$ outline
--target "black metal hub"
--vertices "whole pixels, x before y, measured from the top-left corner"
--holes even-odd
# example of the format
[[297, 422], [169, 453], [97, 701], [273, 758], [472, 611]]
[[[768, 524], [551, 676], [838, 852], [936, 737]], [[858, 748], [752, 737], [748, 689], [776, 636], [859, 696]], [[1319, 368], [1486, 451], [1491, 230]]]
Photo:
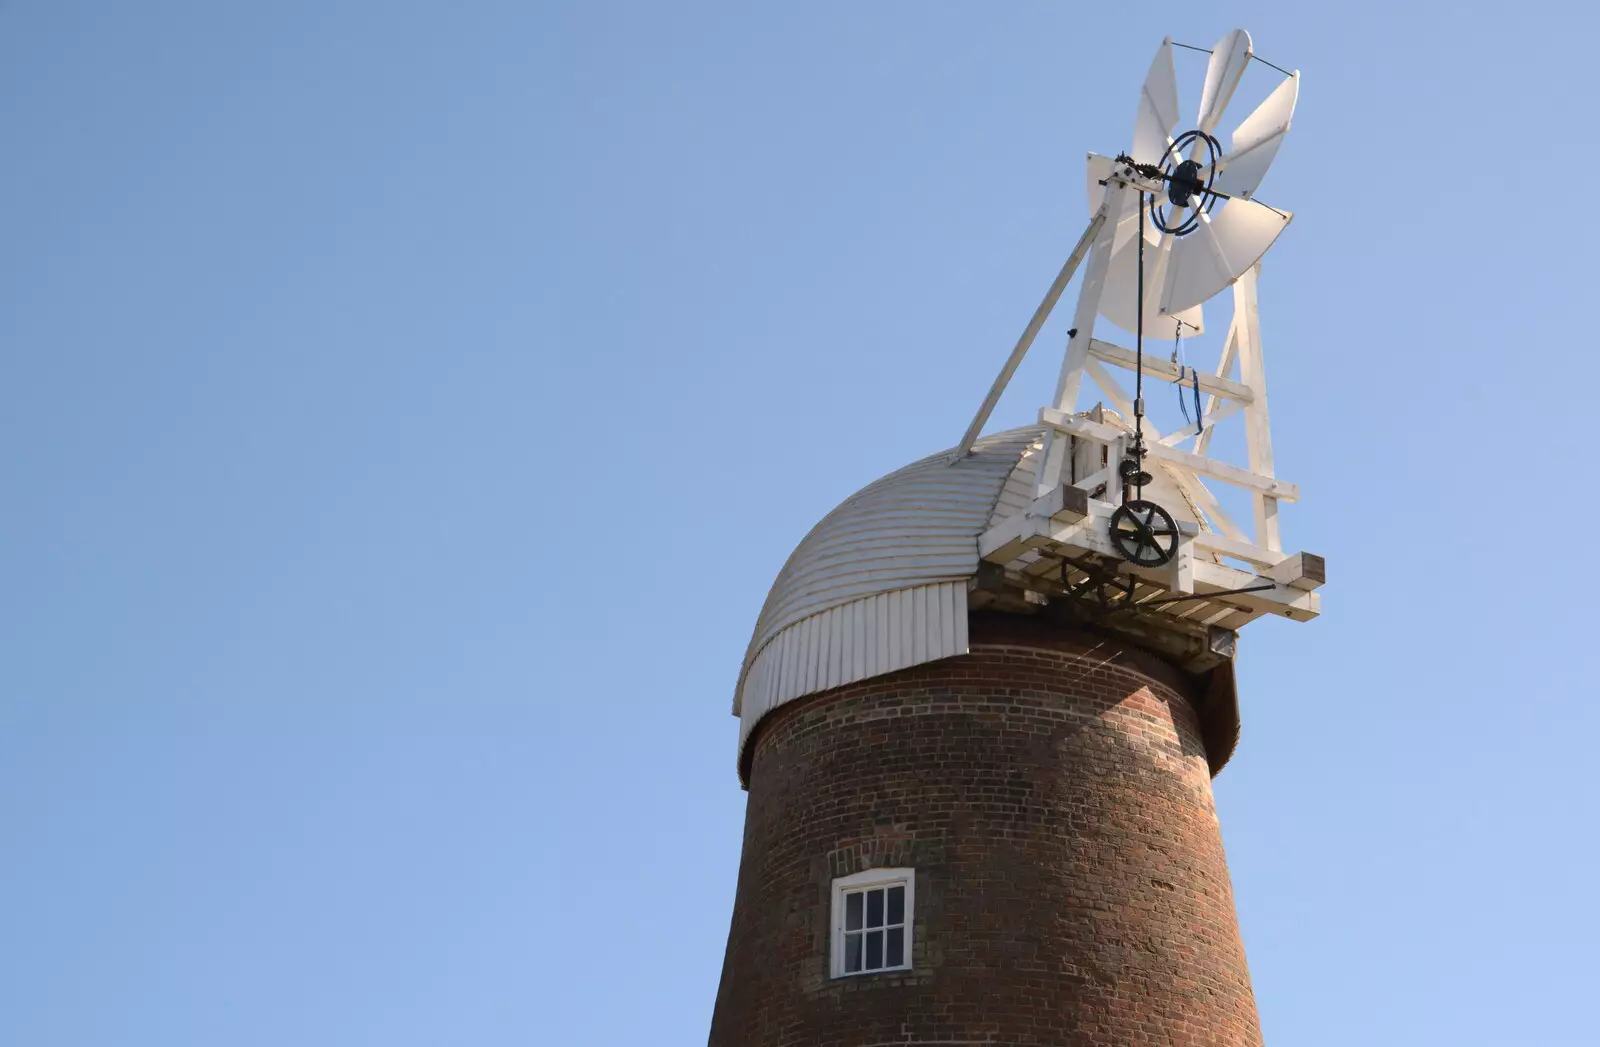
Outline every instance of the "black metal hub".
[[1167, 198], [1176, 207], [1187, 207], [1207, 189], [1206, 181], [1199, 176], [1203, 166], [1195, 160], [1184, 160], [1176, 166], [1168, 177]]
[[[1151, 220], [1160, 231], [1175, 236], [1183, 236], [1197, 228], [1203, 214], [1210, 213], [1219, 198], [1212, 190], [1217, 164], [1224, 154], [1216, 137], [1198, 129], [1192, 129], [1178, 136], [1167, 149], [1159, 165], [1160, 177], [1167, 185], [1165, 205], [1151, 207]], [[1184, 153], [1191, 151], [1197, 153], [1194, 158], [1184, 160]], [[1188, 211], [1174, 223], [1173, 218], [1181, 211]]]

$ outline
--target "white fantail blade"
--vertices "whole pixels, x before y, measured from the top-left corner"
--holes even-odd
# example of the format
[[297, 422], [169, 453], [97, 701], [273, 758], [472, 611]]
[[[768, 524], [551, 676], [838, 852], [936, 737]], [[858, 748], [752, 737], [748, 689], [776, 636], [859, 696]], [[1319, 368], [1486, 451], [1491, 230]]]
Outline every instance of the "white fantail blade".
[[1197, 127], [1208, 134], [1214, 132], [1249, 62], [1253, 49], [1250, 35], [1244, 29], [1235, 29], [1215, 45], [1209, 62], [1197, 120]]
[[1234, 130], [1228, 152], [1218, 163], [1213, 189], [1229, 196], [1249, 198], [1260, 184], [1272, 162], [1289, 128], [1298, 96], [1299, 76], [1296, 72], [1282, 82], [1254, 112]]
[[[1114, 250], [1103, 286], [1100, 304], [1100, 314], [1129, 333], [1136, 333], [1137, 315], [1138, 264], [1136, 232], [1123, 246]], [[1177, 321], [1183, 321], [1183, 337], [1190, 337], [1204, 332], [1203, 309], [1198, 305], [1172, 315], [1161, 308], [1160, 268], [1156, 262], [1161, 248], [1147, 243], [1145, 260], [1144, 335], [1148, 338], [1169, 339], [1174, 336]]]
[[1152, 62], [1141, 90], [1135, 125], [1131, 155], [1140, 163], [1161, 163], [1171, 142], [1170, 136], [1180, 117], [1177, 87], [1171, 39], [1167, 37]]
[[1165, 312], [1181, 311], [1202, 303], [1232, 284], [1260, 259], [1293, 217], [1251, 200], [1235, 199], [1225, 203], [1215, 216], [1202, 215], [1199, 227], [1175, 243], [1168, 265], [1162, 302]]
[[1089, 152], [1086, 167], [1086, 182], [1088, 211], [1091, 216], [1097, 211], [1103, 199], [1106, 188], [1105, 182], [1115, 169], [1115, 161], [1111, 158]]

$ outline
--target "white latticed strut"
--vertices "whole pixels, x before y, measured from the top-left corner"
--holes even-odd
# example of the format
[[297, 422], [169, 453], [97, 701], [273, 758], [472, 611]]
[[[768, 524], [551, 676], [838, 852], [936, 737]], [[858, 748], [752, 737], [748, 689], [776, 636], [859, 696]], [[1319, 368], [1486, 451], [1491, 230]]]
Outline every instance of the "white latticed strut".
[[[1316, 589], [1326, 576], [1320, 556], [1283, 552], [1278, 505], [1299, 498], [1299, 488], [1275, 477], [1258, 308], [1259, 261], [1290, 221], [1291, 214], [1256, 201], [1255, 195], [1288, 130], [1298, 94], [1299, 74], [1291, 72], [1232, 132], [1226, 148], [1214, 135], [1254, 54], [1248, 33], [1236, 29], [1212, 48], [1195, 123], [1181, 133], [1172, 40], [1162, 42], [1140, 93], [1131, 151], [1114, 158], [1089, 155], [1090, 222], [950, 460], [964, 459], [1014, 371], [1081, 263], [1087, 260], [1054, 401], [1039, 412], [1044, 434], [1031, 505], [985, 531], [979, 541], [981, 558], [1023, 590], [1105, 598], [1108, 584], [1118, 608], [1202, 626], [1224, 623], [1232, 629], [1262, 611], [1304, 621], [1319, 613]], [[1142, 337], [1190, 336], [1204, 331], [1203, 304], [1231, 286], [1234, 307], [1216, 372], [1204, 375], [1143, 353]], [[1146, 377], [1193, 382], [1201, 423], [1164, 436], [1145, 417], [1138, 389]], [[1247, 462], [1225, 462], [1209, 455], [1216, 426], [1243, 422]], [[1249, 529], [1230, 518], [1210, 485], [1219, 482], [1246, 491], [1254, 510]], [[1094, 337], [1099, 316], [1140, 336], [1133, 350]], [[1113, 409], [1076, 410], [1086, 374]], [[1113, 376], [1114, 369], [1132, 372], [1137, 391], [1130, 394]], [[1169, 505], [1142, 498], [1147, 489]]]

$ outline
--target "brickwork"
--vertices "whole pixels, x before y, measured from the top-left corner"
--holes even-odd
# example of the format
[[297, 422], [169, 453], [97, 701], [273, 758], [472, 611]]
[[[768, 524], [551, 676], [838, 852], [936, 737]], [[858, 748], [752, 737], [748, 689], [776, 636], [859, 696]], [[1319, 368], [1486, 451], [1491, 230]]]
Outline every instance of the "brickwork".
[[[1183, 675], [1127, 646], [1025, 619], [974, 615], [972, 653], [842, 687], [778, 708], [753, 736], [746, 827], [734, 914], [710, 1038], [711, 1047], [946, 1047], [1260, 1045], [1260, 1036], [1212, 798], [1206, 757]], [[829, 972], [830, 887], [833, 877], [890, 865], [916, 868], [913, 970], [834, 979]]]

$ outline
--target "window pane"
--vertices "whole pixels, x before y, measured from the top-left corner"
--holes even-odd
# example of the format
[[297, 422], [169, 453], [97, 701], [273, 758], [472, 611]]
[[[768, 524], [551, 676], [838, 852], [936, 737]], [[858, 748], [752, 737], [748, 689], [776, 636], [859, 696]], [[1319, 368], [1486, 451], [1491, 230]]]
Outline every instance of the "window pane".
[[867, 892], [867, 912], [866, 927], [881, 927], [884, 922], [884, 890], [880, 888]]
[[904, 964], [904, 928], [895, 928], [887, 931], [887, 942], [885, 966], [896, 967]]
[[883, 964], [883, 931], [871, 931], [866, 934], [866, 948], [865, 969], [869, 970], [881, 968]]
[[887, 909], [888, 913], [886, 922], [890, 925], [905, 923], [904, 901], [905, 895], [905, 888], [901, 886], [888, 889]]
[[844, 969], [846, 973], [859, 972], [862, 968], [862, 934], [850, 934], [845, 937], [845, 952]]
[[863, 896], [861, 892], [855, 892], [846, 895], [846, 921], [845, 925], [847, 930], [853, 930], [861, 928], [862, 924]]

